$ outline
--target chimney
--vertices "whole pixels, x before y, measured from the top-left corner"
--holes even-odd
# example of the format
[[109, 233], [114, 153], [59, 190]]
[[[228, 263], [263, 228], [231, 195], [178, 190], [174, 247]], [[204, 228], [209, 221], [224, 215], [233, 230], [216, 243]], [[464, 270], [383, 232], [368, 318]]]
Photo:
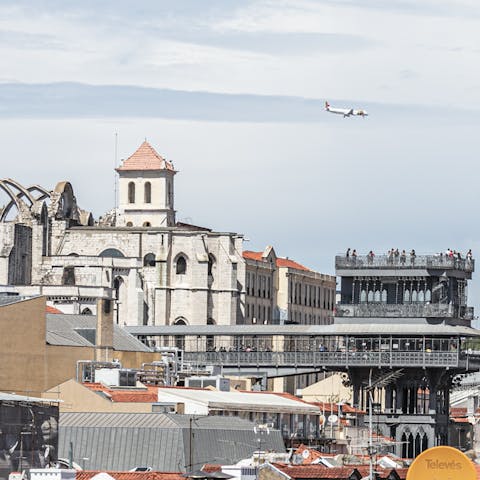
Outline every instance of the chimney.
[[111, 361], [111, 352], [109, 350], [113, 351], [113, 301], [108, 298], [101, 298], [97, 300], [97, 314], [96, 337], [96, 346], [95, 344], [96, 352], [95, 359], [98, 361]]

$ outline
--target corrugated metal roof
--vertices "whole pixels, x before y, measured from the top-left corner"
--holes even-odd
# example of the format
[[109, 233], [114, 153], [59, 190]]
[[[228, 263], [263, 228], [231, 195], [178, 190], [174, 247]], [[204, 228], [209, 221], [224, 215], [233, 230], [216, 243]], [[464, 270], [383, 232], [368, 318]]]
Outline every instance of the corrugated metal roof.
[[306, 335], [310, 336], [321, 335], [373, 334], [391, 334], [395, 335], [414, 334], [422, 334], [480, 336], [480, 331], [470, 327], [439, 324], [435, 325], [426, 323], [424, 318], [394, 319], [390, 322], [386, 322], [384, 318], [369, 318], [367, 323], [337, 323], [330, 325], [196, 325], [186, 326], [182, 325], [160, 326], [126, 326], [126, 330], [134, 335], [259, 335]]
[[[96, 316], [92, 315], [47, 314], [47, 343], [52, 345], [73, 346], [86, 346], [91, 347], [95, 345], [79, 334], [79, 330], [96, 330]], [[114, 350], [151, 352], [151, 349], [146, 346], [129, 333], [114, 323]]]
[[[193, 468], [199, 468], [206, 463], [232, 464], [251, 455], [258, 447], [257, 436], [253, 430], [254, 423], [236, 417], [200, 416], [146, 413], [61, 413], [59, 425], [59, 457], [68, 458], [69, 442], [73, 441], [74, 459], [89, 458], [88, 465], [90, 469], [113, 470], [128, 470], [137, 466], [150, 466], [155, 470], [175, 472], [187, 470], [190, 456], [189, 448], [192, 444]], [[273, 430], [262, 438], [262, 448], [275, 451], [286, 451], [279, 430]]]
[[0, 392], [0, 401], [19, 402], [45, 403], [57, 403], [62, 402], [59, 400], [47, 399], [43, 398], [24, 396], [13, 394], [2, 392]]

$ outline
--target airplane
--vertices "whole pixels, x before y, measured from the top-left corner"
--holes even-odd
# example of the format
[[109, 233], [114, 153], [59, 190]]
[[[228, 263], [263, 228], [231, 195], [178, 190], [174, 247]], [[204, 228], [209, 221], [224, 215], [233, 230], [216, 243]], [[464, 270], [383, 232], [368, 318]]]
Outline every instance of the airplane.
[[328, 102], [327, 100], [325, 103], [325, 110], [331, 113], [344, 115], [343, 116], [344, 118], [352, 116], [360, 116], [364, 118], [368, 115], [367, 111], [361, 109], [357, 110], [353, 109], [333, 108], [332, 108]]

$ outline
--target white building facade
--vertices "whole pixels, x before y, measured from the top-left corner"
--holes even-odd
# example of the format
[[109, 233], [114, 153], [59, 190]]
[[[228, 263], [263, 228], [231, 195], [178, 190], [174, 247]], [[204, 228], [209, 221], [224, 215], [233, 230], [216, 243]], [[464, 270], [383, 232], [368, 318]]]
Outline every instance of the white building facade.
[[209, 229], [176, 222], [174, 204], [174, 177], [176, 173], [172, 164], [161, 156], [145, 141], [117, 170], [119, 177], [119, 207], [95, 222], [90, 214], [78, 208], [71, 184], [63, 181], [51, 192], [37, 186], [26, 188], [11, 180], [0, 181], [0, 187], [11, 199], [0, 212], [0, 285], [14, 285], [19, 294], [46, 295], [48, 303], [67, 313], [96, 313], [96, 299], [101, 298], [114, 298], [114, 319], [121, 325], [194, 325], [243, 323], [245, 291], [245, 263], [242, 257], [243, 236], [230, 232], [215, 232]]

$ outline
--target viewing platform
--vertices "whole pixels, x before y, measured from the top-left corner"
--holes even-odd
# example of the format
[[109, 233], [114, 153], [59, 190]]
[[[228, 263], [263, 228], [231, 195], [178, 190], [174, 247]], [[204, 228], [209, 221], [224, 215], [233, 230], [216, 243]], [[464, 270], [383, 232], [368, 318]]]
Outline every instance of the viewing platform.
[[345, 270], [382, 269], [408, 270], [415, 269], [456, 270], [471, 273], [474, 271], [475, 260], [468, 258], [464, 258], [460, 259], [443, 255], [418, 255], [412, 256], [408, 253], [405, 257], [390, 255], [374, 255], [373, 257], [366, 255], [359, 255], [355, 257], [342, 255], [335, 256], [335, 266], [338, 275], [342, 274], [338, 271]]

